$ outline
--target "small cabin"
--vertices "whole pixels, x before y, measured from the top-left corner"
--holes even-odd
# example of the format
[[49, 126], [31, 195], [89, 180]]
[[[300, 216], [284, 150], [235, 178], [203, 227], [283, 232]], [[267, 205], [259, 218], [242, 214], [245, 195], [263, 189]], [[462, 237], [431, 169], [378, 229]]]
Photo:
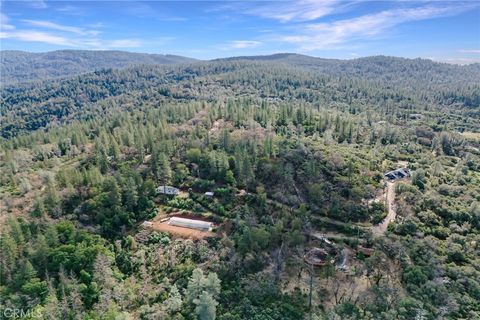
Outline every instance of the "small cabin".
[[165, 185], [161, 186], [160, 186], [156, 188], [157, 193], [169, 195], [178, 195], [179, 193], [179, 189], [172, 186], [168, 186]]
[[197, 220], [190, 219], [177, 217], [173, 217], [169, 220], [168, 224], [174, 226], [182, 227], [186, 228], [195, 229], [203, 231], [211, 231], [213, 224], [212, 222]]

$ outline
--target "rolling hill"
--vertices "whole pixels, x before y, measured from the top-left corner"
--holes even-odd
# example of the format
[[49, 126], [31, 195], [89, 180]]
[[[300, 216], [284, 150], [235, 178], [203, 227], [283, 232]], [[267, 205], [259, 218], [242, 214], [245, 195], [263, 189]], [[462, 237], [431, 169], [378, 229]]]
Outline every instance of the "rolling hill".
[[[457, 122], [457, 130], [472, 129], [479, 116], [480, 94], [480, 70], [477, 65], [459, 66], [436, 63], [428, 60], [395, 58], [379, 56], [354, 60], [328, 60], [296, 55], [281, 54], [267, 57], [242, 57], [184, 64], [164, 65], [144, 64], [121, 69], [105, 69], [61, 79], [53, 79], [6, 86], [0, 91], [3, 98], [1, 131], [3, 137], [10, 137], [20, 133], [109, 112], [114, 109], [104, 107], [99, 109], [100, 105], [114, 101], [119, 108], [126, 109], [125, 101], [134, 101], [134, 107], [147, 101], [189, 101], [197, 99], [208, 101], [223, 101], [228, 97], [246, 96], [256, 99], [266, 99], [273, 98], [285, 101], [296, 101], [328, 106], [334, 104], [353, 107], [362, 112], [375, 109], [387, 113], [395, 113], [397, 117], [413, 112], [424, 111], [434, 111], [440, 114], [468, 113], [468, 122]], [[153, 61], [158, 56], [143, 55]]]
[[0, 66], [1, 82], [3, 84], [72, 76], [101, 69], [116, 68], [123, 68], [129, 66], [143, 64], [153, 64], [157, 65], [195, 62], [195, 59], [180, 56], [172, 55], [150, 54], [119, 51], [98, 51], [76, 50], [61, 50], [52, 52], [38, 53], [33, 53], [21, 51], [0, 51], [1, 62]]

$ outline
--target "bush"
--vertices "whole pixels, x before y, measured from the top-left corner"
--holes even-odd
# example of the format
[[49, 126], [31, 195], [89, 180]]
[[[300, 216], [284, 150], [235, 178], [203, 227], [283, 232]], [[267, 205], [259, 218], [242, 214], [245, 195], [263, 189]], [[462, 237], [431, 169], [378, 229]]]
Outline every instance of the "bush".
[[424, 284], [428, 279], [427, 275], [425, 273], [421, 267], [417, 266], [412, 266], [407, 268], [406, 268], [403, 275], [403, 279], [406, 284], [413, 284], [417, 286]]
[[379, 223], [387, 216], [387, 212], [385, 211], [385, 207], [383, 203], [378, 202], [374, 202], [371, 206], [370, 211], [371, 218], [371, 222], [374, 224], [378, 224]]
[[412, 219], [408, 219], [408, 218], [396, 226], [395, 231], [397, 234], [404, 235], [414, 235], [417, 230], [417, 225]]

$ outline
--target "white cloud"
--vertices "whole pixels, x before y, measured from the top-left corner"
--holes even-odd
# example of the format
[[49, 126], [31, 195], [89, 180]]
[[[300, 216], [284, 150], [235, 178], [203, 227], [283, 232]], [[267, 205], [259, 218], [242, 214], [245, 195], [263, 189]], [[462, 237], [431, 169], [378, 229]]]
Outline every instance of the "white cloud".
[[31, 42], [41, 42], [49, 44], [67, 46], [75, 46], [75, 43], [68, 39], [61, 36], [51, 34], [43, 32], [32, 30], [21, 30], [17, 31], [0, 32], [0, 38], [5, 39], [12, 39], [20, 41]]
[[[25, 42], [38, 42], [52, 45], [82, 49], [95, 49], [100, 50], [128, 48], [135, 48], [140, 47], [144, 44], [144, 40], [133, 38], [107, 39], [101, 39], [98, 35], [102, 33], [96, 29], [105, 27], [102, 23], [89, 24], [85, 27], [72, 26], [64, 25], [49, 21], [43, 20], [35, 20], [25, 19], [20, 21], [36, 29], [23, 29], [13, 25], [9, 24], [9, 18], [0, 12], [0, 39], [8, 39]], [[156, 43], [163, 42], [167, 42], [174, 39], [170, 37], [159, 37], [155, 38]]]
[[12, 31], [0, 32], [0, 39], [11, 39], [26, 42], [40, 42], [54, 45], [88, 49], [108, 49], [131, 48], [141, 47], [142, 43], [141, 39], [126, 38], [128, 39], [114, 39], [110, 40], [93, 38], [70, 38], [50, 33], [33, 30], [20, 30], [16, 31]]
[[462, 50], [458, 50], [458, 52], [465, 53], [476, 54], [480, 54], [480, 49], [460, 49]]
[[0, 30], [4, 31], [5, 30], [13, 30], [15, 28], [14, 26], [9, 24], [9, 18], [5, 15], [1, 13], [0, 14]]
[[76, 7], [71, 5], [67, 5], [60, 7], [56, 7], [55, 10], [62, 12], [74, 12], [80, 10]]
[[44, 9], [48, 7], [45, 1], [43, 0], [33, 0], [29, 2], [30, 6], [37, 9]]
[[27, 29], [16, 29], [15, 26], [7, 24], [8, 18], [2, 14], [0, 39], [10, 39], [25, 42], [39, 42], [53, 45], [89, 49], [107, 49], [130, 48], [140, 47], [143, 42], [139, 39], [128, 38], [124, 39], [100, 39], [96, 37], [100, 32], [95, 30], [87, 30], [83, 28], [61, 25], [47, 21], [23, 20], [22, 21], [32, 26], [54, 30], [54, 32], [43, 31]]
[[231, 48], [238, 49], [242, 49], [256, 47], [260, 45], [262, 43], [258, 41], [248, 40], [237, 40], [235, 41], [231, 41], [229, 47]]
[[309, 51], [335, 48], [347, 42], [358, 40], [372, 39], [383, 35], [399, 24], [407, 22], [429, 19], [444, 16], [453, 15], [464, 10], [464, 7], [443, 6], [428, 6], [404, 9], [397, 9], [387, 10], [377, 13], [365, 15], [351, 19], [341, 20], [329, 23], [320, 23], [303, 25], [301, 30], [295, 34], [279, 37], [281, 40], [298, 45], [302, 51]]
[[83, 28], [70, 26], [62, 25], [53, 22], [47, 21], [38, 20], [34, 20], [24, 19], [26, 20], [21, 20], [21, 21], [34, 27], [46, 28], [49, 29], [67, 32], [79, 34], [83, 34], [82, 35], [87, 33]]
[[474, 58], [454, 57], [450, 58], [448, 57], [428, 57], [428, 59], [439, 62], [442, 62], [451, 64], [466, 65], [476, 63], [480, 63], [480, 58]]
[[282, 22], [299, 21], [311, 21], [328, 15], [336, 11], [340, 7], [347, 4], [345, 0], [341, 5], [339, 0], [300, 0], [302, 1], [275, 2], [266, 4], [262, 4], [255, 8], [247, 10], [246, 13], [255, 15], [260, 17], [278, 20]]
[[[62, 25], [48, 21], [38, 20], [21, 20], [22, 22], [34, 27], [52, 30], [53, 31], [45, 31], [26, 29], [16, 29], [15, 26], [8, 24], [8, 17], [3, 14], [1, 16], [1, 26], [0, 39], [10, 39], [25, 42], [39, 42], [53, 45], [78, 48], [91, 49], [108, 49], [131, 48], [141, 47], [142, 43], [140, 39], [127, 38], [125, 39], [100, 39], [96, 37], [101, 32], [96, 30], [92, 30], [80, 27]], [[101, 26], [96, 23], [95, 27]]]
[[109, 48], [133, 48], [140, 47], [142, 43], [139, 39], [116, 39], [118, 40], [105, 41], [103, 45], [104, 47]]
[[108, 40], [93, 38], [95, 39], [85, 39], [77, 42], [75, 46], [82, 48], [100, 50], [118, 49], [125, 48], [136, 48], [142, 46], [142, 41], [139, 39], [130, 38], [132, 39], [120, 39]]

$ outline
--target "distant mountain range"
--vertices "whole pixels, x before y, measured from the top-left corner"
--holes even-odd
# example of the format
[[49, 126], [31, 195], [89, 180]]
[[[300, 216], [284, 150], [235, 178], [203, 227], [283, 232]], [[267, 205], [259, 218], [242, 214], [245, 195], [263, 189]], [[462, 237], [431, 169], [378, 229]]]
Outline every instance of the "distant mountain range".
[[[182, 56], [126, 52], [120, 51], [59, 50], [45, 53], [33, 53], [21, 51], [0, 51], [0, 84], [6, 85], [15, 83], [56, 78], [65, 78], [81, 74], [104, 69], [118, 69], [138, 65], [164, 65], [197, 63], [206, 62], [199, 60]], [[435, 62], [425, 59], [411, 59], [381, 56], [375, 56], [348, 60], [332, 59], [326, 59], [291, 53], [280, 53], [271, 55], [257, 56], [242, 56], [210, 60], [213, 62], [227, 62], [244, 60], [268, 63], [279, 63], [332, 75], [350, 75], [377, 81], [380, 76], [385, 80], [403, 80], [414, 77], [418, 80], [426, 70], [429, 75], [433, 72], [437, 81], [442, 82], [445, 78], [442, 74], [457, 73], [462, 76], [466, 75], [476, 77], [480, 72], [480, 64], [461, 66]]]
[[[138, 65], [166, 65], [200, 63], [205, 61], [174, 55], [151, 54], [120, 51], [59, 50], [45, 53], [34, 53], [22, 51], [0, 51], [1, 62], [0, 67], [0, 84], [6, 85], [24, 82], [57, 78], [66, 78], [89, 72], [106, 69], [118, 69]], [[242, 56], [210, 60], [210, 62], [253, 61], [268, 63], [281, 63], [314, 71], [334, 75], [359, 76], [364, 79], [376, 80], [382, 76], [383, 80], [414, 77], [418, 79], [424, 71], [430, 74], [433, 70], [439, 81], [444, 73], [474, 74], [476, 78], [480, 71], [480, 64], [462, 66], [440, 63], [425, 59], [409, 59], [393, 57], [377, 56], [347, 60], [318, 58], [294, 53], [280, 53], [264, 56]]]
[[119, 51], [99, 51], [77, 50], [61, 50], [52, 52], [38, 53], [33, 53], [21, 51], [0, 51], [0, 71], [2, 84], [10, 83], [23, 82], [42, 79], [67, 77], [101, 69], [118, 68], [122, 68], [134, 65], [149, 64], [159, 65], [195, 62], [196, 59], [173, 55], [169, 55], [138, 53]]

